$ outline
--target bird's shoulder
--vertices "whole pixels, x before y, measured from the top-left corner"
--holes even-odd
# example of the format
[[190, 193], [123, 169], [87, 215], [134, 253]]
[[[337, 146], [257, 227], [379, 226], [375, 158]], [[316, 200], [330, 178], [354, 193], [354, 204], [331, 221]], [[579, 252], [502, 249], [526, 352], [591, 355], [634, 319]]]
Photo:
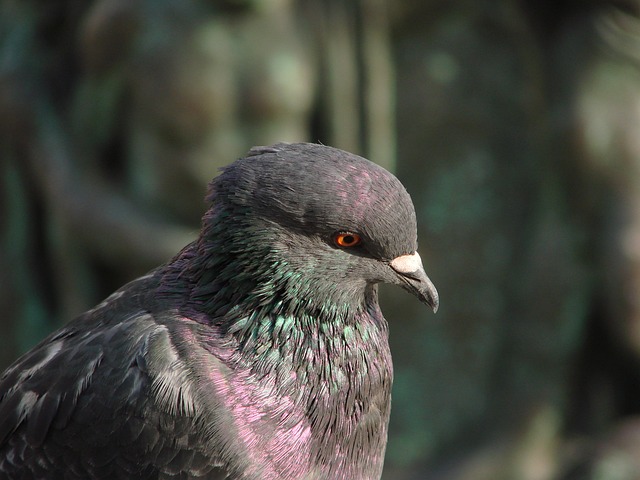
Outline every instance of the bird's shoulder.
[[[193, 371], [176, 349], [173, 334], [187, 335], [199, 327], [195, 322], [181, 321], [172, 312], [162, 309], [152, 297], [157, 280], [153, 274], [132, 282], [116, 292], [103, 302], [52, 334], [13, 364], [0, 378], [0, 459], [0, 472], [11, 471], [12, 466], [2, 462], [25, 463], [29, 457], [54, 458], [70, 450], [87, 451], [87, 457], [104, 459], [105, 463], [117, 454], [114, 449], [104, 447], [115, 440], [121, 447], [129, 445], [131, 456], [130, 468], [138, 468], [143, 463], [133, 457], [144, 452], [150, 464], [162, 463], [169, 440], [163, 439], [162, 428], [183, 439], [180, 459], [174, 454], [169, 456], [174, 462], [200, 466], [204, 470], [213, 468], [212, 462], [202, 452], [192, 451], [190, 443], [200, 442], [196, 437], [187, 435], [197, 413]], [[77, 469], [85, 472], [97, 466], [79, 465]], [[46, 468], [55, 468], [54, 459]], [[206, 361], [216, 362], [214, 356]], [[182, 469], [177, 464], [170, 468]]]

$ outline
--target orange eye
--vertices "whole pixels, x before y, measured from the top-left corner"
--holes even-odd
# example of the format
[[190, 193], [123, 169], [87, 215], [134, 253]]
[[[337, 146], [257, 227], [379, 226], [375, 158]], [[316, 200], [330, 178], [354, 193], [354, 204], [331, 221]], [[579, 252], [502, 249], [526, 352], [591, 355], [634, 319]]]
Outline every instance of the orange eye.
[[357, 246], [362, 242], [361, 238], [359, 234], [348, 232], [339, 232], [334, 235], [333, 239], [335, 244], [340, 247], [345, 248], [349, 248]]

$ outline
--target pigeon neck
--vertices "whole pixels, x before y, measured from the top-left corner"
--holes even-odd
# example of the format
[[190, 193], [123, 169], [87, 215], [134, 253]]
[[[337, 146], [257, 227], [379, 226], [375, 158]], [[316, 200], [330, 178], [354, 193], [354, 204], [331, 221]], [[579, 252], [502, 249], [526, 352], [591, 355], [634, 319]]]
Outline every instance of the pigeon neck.
[[355, 316], [367, 310], [369, 304], [377, 306], [377, 286], [371, 286], [371, 294], [365, 294], [364, 290], [360, 296], [335, 291], [335, 285], [313, 277], [312, 273], [297, 270], [285, 261], [273, 257], [270, 252], [240, 252], [235, 254], [234, 263], [226, 264], [219, 254], [204, 268], [195, 275], [195, 281], [190, 293], [191, 304], [199, 307], [213, 323], [231, 325], [239, 319], [251, 318], [259, 320], [269, 317], [289, 317], [299, 319], [304, 323], [309, 319], [313, 321], [348, 325], [354, 321]]
[[[211, 236], [195, 243], [172, 262], [175, 277], [188, 286], [184, 304], [197, 310], [190, 318], [212, 325], [211, 333], [203, 336], [201, 343], [237, 372], [235, 388], [239, 391], [270, 392], [274, 407], [272, 417], [268, 417], [269, 431], [276, 425], [288, 425], [294, 417], [302, 429], [298, 444], [300, 465], [308, 462], [318, 473], [316, 478], [376, 478], [380, 476], [386, 440], [392, 373], [387, 326], [378, 306], [376, 285], [364, 285], [356, 301], [342, 301], [345, 296], [331, 294], [336, 284], [309, 277], [317, 274], [293, 267], [275, 253], [269, 242], [261, 243], [252, 238], [251, 248], [219, 240], [222, 236]], [[239, 409], [235, 421], [248, 429], [261, 427], [247, 424], [246, 409]], [[291, 439], [291, 430], [283, 427], [272, 438]]]
[[[206, 217], [202, 236], [182, 255], [184, 259], [172, 262], [181, 270], [176, 274], [187, 281], [189, 291], [188, 304], [196, 307], [213, 323], [232, 323], [241, 318], [277, 316], [301, 318], [314, 318], [319, 321], [345, 323], [352, 321], [356, 314], [367, 310], [367, 303], [377, 303], [377, 295], [365, 295], [366, 285], [350, 281], [349, 290], [343, 289], [324, 274], [312, 266], [304, 264], [305, 255], [297, 255], [297, 264], [287, 252], [280, 252], [275, 246], [279, 241], [277, 230], [260, 225], [242, 223], [242, 215], [221, 210], [209, 222]], [[228, 225], [232, 218], [234, 225]]]

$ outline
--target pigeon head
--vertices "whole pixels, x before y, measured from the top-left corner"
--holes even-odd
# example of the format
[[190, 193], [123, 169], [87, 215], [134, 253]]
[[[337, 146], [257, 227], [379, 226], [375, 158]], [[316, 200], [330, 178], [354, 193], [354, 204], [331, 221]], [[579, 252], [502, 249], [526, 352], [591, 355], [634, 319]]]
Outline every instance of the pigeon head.
[[[229, 166], [212, 182], [208, 198], [210, 208], [203, 220], [202, 242], [217, 255], [211, 256], [212, 270], [218, 272], [215, 278], [206, 275], [201, 285], [203, 298], [215, 291], [225, 290], [221, 282], [232, 282], [234, 294], [244, 291], [252, 309], [278, 301], [279, 308], [286, 310], [320, 310], [326, 312], [364, 307], [366, 296], [381, 282], [399, 284], [435, 310], [438, 306], [438, 294], [425, 272], [417, 250], [416, 216], [409, 194], [395, 177], [383, 168], [361, 157], [327, 146], [311, 144], [279, 144], [269, 147], [257, 147]], [[214, 296], [209, 302], [221, 303]], [[206, 282], [218, 285], [206, 287]]]

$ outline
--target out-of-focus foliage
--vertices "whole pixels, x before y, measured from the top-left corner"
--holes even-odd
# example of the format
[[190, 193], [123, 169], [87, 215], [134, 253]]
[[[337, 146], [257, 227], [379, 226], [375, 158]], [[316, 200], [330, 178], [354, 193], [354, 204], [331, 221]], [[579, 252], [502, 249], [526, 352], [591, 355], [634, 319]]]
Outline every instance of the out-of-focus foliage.
[[418, 211], [422, 257], [442, 296], [437, 318], [399, 291], [383, 290], [396, 369], [393, 409], [385, 478], [458, 480], [639, 479], [640, 425], [640, 99], [640, 6], [634, 2], [500, 0], [456, 1], [324, 0], [93, 0], [0, 0], [0, 368], [53, 329], [91, 306], [126, 281], [167, 260], [196, 235], [207, 183], [219, 169], [254, 145], [285, 141], [319, 141], [361, 154], [396, 171], [412, 195]]

